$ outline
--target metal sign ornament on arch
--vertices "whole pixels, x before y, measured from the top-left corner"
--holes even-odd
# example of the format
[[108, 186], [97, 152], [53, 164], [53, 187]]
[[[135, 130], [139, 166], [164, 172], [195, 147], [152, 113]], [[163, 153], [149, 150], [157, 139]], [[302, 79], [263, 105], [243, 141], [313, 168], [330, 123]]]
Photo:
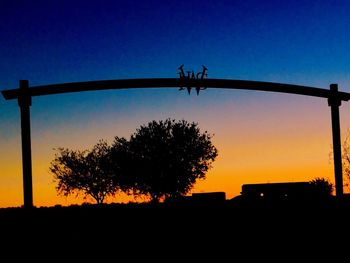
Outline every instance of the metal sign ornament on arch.
[[[184, 68], [184, 64], [183, 64], [177, 69], [179, 70], [178, 74], [179, 74], [180, 79], [203, 79], [208, 76], [207, 72], [208, 70], [203, 64], [202, 66], [202, 71], [196, 73], [192, 70], [193, 71], [186, 71], [187, 75], [185, 73]], [[200, 90], [203, 90], [207, 88], [205, 87], [195, 87], [197, 95], [199, 95]], [[192, 87], [189, 86], [185, 88], [187, 89], [189, 96], [193, 87]], [[184, 87], [180, 87], [179, 91], [180, 90], [184, 90], [185, 89]]]

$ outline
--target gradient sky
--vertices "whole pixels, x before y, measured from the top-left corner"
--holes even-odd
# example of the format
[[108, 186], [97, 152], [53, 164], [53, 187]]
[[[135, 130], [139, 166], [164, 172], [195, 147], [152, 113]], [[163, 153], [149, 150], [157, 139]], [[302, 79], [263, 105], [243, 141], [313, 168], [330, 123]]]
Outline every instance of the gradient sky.
[[[350, 92], [350, 33], [350, 3], [346, 1], [211, 1], [102, 1], [43, 1], [0, 0], [0, 90], [17, 88], [20, 79], [28, 79], [31, 85], [38, 85], [93, 80], [131, 78], [176, 77], [179, 65], [184, 64], [186, 70], [200, 71], [202, 63], [208, 67], [208, 77], [278, 82], [328, 88], [331, 83], [338, 83], [340, 90]], [[61, 204], [82, 203], [82, 199], [59, 197], [56, 193], [52, 175], [48, 169], [55, 152], [52, 148], [88, 149], [102, 138], [111, 143], [115, 135], [129, 137], [139, 126], [153, 120], [172, 118], [198, 122], [200, 128], [214, 134], [213, 141], [220, 153], [206, 179], [197, 183], [192, 192], [225, 191], [228, 198], [239, 195], [243, 183], [304, 181], [323, 176], [334, 182], [333, 167], [329, 156], [331, 149], [330, 111], [326, 100], [303, 96], [252, 91], [206, 89], [198, 96], [172, 89], [158, 89], [144, 90], [129, 90], [91, 92], [34, 97], [31, 109], [34, 205], [39, 206]], [[23, 204], [19, 109], [16, 101], [6, 101], [0, 97], [0, 207], [19, 206]], [[350, 126], [350, 103], [342, 103], [341, 120], [343, 139]], [[109, 201], [116, 202], [127, 199], [120, 196]]]

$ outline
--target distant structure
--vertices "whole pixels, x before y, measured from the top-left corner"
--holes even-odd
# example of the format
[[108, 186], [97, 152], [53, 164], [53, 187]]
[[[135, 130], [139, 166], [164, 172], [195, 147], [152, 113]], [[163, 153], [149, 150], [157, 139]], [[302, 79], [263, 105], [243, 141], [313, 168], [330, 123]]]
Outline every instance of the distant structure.
[[226, 200], [226, 193], [224, 192], [205, 192], [203, 193], [194, 193], [190, 196], [182, 196], [174, 198], [169, 198], [165, 201], [168, 203], [181, 204], [187, 205], [185, 204], [206, 205], [211, 205], [224, 204]]
[[209, 192], [205, 193], [193, 193], [191, 198], [193, 202], [200, 203], [210, 204], [219, 203], [226, 201], [226, 193], [224, 192]]
[[243, 184], [242, 187], [241, 197], [245, 200], [250, 201], [265, 201], [269, 202], [292, 201], [303, 201], [314, 200], [320, 197], [317, 195], [313, 186], [310, 182], [284, 182], [282, 183], [272, 183], [250, 184]]

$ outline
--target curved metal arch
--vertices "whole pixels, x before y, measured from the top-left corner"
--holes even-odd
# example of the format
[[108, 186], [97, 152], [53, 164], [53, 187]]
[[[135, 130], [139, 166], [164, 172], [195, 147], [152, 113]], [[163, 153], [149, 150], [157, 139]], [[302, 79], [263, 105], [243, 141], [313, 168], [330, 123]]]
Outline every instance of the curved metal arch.
[[[222, 79], [203, 79], [171, 78], [147, 78], [143, 79], [130, 79], [108, 80], [77, 82], [57, 84], [37, 86], [31, 86], [28, 90], [28, 96], [37, 96], [58, 94], [75, 92], [104, 90], [113, 89], [153, 88], [167, 88], [190, 87], [197, 87], [216, 88], [231, 89], [252, 90], [285, 93], [327, 98], [333, 97], [334, 93], [328, 89], [297, 85], [279, 83], [256, 81]], [[12, 89], [10, 90], [3, 90], [2, 93], [6, 100], [17, 99], [21, 93], [20, 89]], [[337, 91], [337, 98], [344, 101], [348, 101], [350, 98], [350, 93], [341, 92]]]
[[67, 83], [37, 86], [33, 86], [29, 88], [29, 84], [27, 80], [21, 80], [19, 89], [3, 90], [2, 94], [6, 100], [17, 99], [20, 107], [21, 119], [22, 154], [23, 176], [24, 200], [24, 207], [29, 208], [33, 208], [32, 181], [31, 144], [30, 131], [30, 115], [31, 97], [36, 96], [49, 95], [75, 92], [104, 90], [111, 89], [151, 88], [174, 88], [185, 87], [189, 90], [193, 87], [199, 90], [202, 88], [217, 88], [266, 91], [319, 97], [328, 99], [328, 103], [331, 109], [333, 144], [334, 166], [336, 194], [340, 199], [343, 195], [342, 168], [339, 109], [341, 102], [350, 100], [350, 93], [339, 92], [337, 84], [331, 84], [330, 89], [326, 89], [297, 85], [279, 83], [255, 81], [222, 79], [170, 78], [149, 78], [145, 79], [131, 79], [109, 80]]

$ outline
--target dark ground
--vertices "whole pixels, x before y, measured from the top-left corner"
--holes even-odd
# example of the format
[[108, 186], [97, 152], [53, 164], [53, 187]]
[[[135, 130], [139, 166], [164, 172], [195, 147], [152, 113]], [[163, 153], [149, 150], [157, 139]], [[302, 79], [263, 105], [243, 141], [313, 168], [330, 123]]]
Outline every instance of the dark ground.
[[[126, 204], [90, 205], [63, 207], [35, 208], [30, 210], [19, 208], [0, 209], [1, 239], [1, 247], [5, 253], [15, 248], [30, 257], [43, 256], [42, 251], [58, 258], [84, 258], [97, 257], [101, 259], [105, 257], [118, 259], [127, 258], [133, 261], [140, 258], [145, 261], [156, 259], [168, 262], [189, 260], [222, 261], [228, 257], [240, 256], [250, 261], [257, 257], [262, 258], [290, 259], [302, 254], [323, 259], [329, 254], [333, 259], [349, 250], [350, 208], [349, 202], [332, 201], [324, 203], [316, 203], [234, 204], [229, 201], [212, 204], [172, 204]], [[22, 253], [10, 253], [15, 257], [21, 257]]]

